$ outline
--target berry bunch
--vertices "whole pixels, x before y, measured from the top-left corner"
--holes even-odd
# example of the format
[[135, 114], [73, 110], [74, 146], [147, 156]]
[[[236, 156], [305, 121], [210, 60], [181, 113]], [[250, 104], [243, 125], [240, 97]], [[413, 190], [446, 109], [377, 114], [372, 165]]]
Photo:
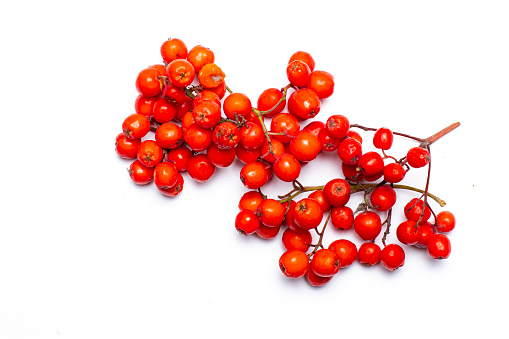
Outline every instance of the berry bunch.
[[[303, 186], [298, 180], [293, 180], [293, 190], [274, 199], [268, 198], [259, 189], [246, 192], [239, 201], [239, 210], [235, 222], [236, 229], [243, 234], [255, 234], [265, 239], [273, 238], [286, 226], [282, 236], [282, 243], [286, 250], [279, 259], [279, 265], [285, 276], [292, 278], [306, 277], [312, 286], [324, 286], [342, 268], [349, 267], [355, 260], [366, 266], [373, 266], [380, 262], [389, 272], [403, 266], [405, 260], [405, 251], [399, 243], [386, 244], [386, 238], [390, 231], [393, 209], [397, 200], [396, 190], [408, 190], [420, 193], [419, 197], [407, 202], [401, 212], [407, 219], [396, 228], [397, 239], [402, 244], [426, 249], [433, 259], [446, 259], [451, 251], [451, 244], [446, 234], [455, 228], [455, 217], [451, 212], [445, 211], [435, 214], [429, 203], [428, 198], [434, 199], [442, 208], [446, 203], [428, 191], [431, 164], [430, 145], [444, 135], [460, 125], [453, 124], [428, 138], [422, 139], [399, 133], [394, 133], [388, 128], [375, 129], [349, 123], [346, 117], [334, 114], [323, 126], [313, 122], [315, 134], [327, 136], [327, 142], [322, 143], [322, 151], [335, 151], [342, 162], [343, 178], [335, 178], [320, 186]], [[323, 243], [323, 237], [329, 221], [338, 230], [353, 230], [363, 242], [359, 248], [349, 239], [337, 239], [325, 247]], [[400, 184], [410, 169], [428, 166], [428, 174], [424, 190]], [[419, 142], [418, 146], [410, 148], [405, 156], [399, 159], [387, 154], [393, 143], [394, 135], [406, 137]], [[374, 132], [372, 140], [374, 147], [380, 151], [362, 152], [362, 137], [351, 128]], [[363, 193], [363, 201], [354, 209], [348, 206], [351, 194]], [[385, 224], [385, 230], [381, 240], [382, 248], [376, 242]], [[309, 195], [296, 201], [296, 197], [302, 194]], [[313, 240], [311, 230], [315, 230], [317, 239]], [[433, 214], [433, 222], [429, 221]], [[381, 215], [385, 215], [383, 222]]]
[[[144, 185], [153, 181], [162, 194], [172, 197], [178, 195], [183, 189], [184, 179], [181, 172], [187, 171], [190, 177], [198, 182], [207, 182], [218, 168], [228, 167], [237, 159], [244, 164], [240, 174], [241, 180], [248, 189], [259, 189], [270, 179], [273, 173], [282, 180], [291, 182], [299, 176], [302, 163], [315, 159], [322, 147], [318, 135], [310, 130], [301, 131], [299, 122], [315, 117], [319, 113], [322, 99], [329, 97], [334, 92], [334, 80], [331, 74], [315, 69], [315, 61], [309, 53], [298, 51], [291, 56], [286, 70], [289, 84], [282, 89], [270, 88], [262, 92], [255, 108], [247, 95], [231, 91], [224, 81], [225, 74], [215, 62], [215, 56], [211, 50], [199, 45], [188, 50], [183, 40], [173, 38], [164, 42], [160, 50], [163, 62], [146, 68], [139, 73], [136, 80], [136, 88], [139, 94], [135, 101], [135, 113], [128, 116], [122, 124], [122, 132], [116, 137], [116, 152], [124, 159], [134, 159], [128, 171], [135, 184]], [[153, 140], [146, 137], [150, 131], [154, 132]]]

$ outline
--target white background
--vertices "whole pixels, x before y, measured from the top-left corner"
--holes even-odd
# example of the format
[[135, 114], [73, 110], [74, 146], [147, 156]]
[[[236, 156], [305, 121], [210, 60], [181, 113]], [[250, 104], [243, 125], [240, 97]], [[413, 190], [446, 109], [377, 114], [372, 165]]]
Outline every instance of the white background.
[[[509, 237], [507, 211], [507, 115], [509, 111], [509, 7], [505, 1], [259, 1], [247, 3], [214, 1], [86, 1], [17, 1], [0, 5], [1, 52], [0, 57], [1, 128], [0, 213], [0, 338], [154, 338], [267, 337], [448, 338], [509, 338], [508, 315], [507, 241]], [[458, 120], [462, 126], [432, 146], [433, 163], [430, 191], [445, 199], [457, 218], [457, 228], [451, 233], [452, 253], [448, 260], [432, 261], [424, 251], [407, 247], [406, 266], [390, 274], [380, 266], [365, 268], [357, 263], [341, 271], [325, 288], [312, 288], [304, 279], [294, 280], [283, 277], [277, 263], [283, 250], [280, 237], [269, 241], [239, 235], [233, 227], [239, 197], [246, 191], [238, 179], [240, 164], [219, 171], [204, 185], [194, 183], [186, 174], [184, 192], [175, 200], [160, 195], [154, 186], [140, 187], [132, 183], [125, 170], [130, 164], [114, 153], [114, 140], [125, 117], [134, 112], [135, 78], [140, 69], [161, 61], [159, 46], [170, 37], [182, 38], [189, 48], [199, 43], [212, 49], [231, 89], [246, 93], [254, 102], [263, 89], [287, 85], [285, 69], [289, 56], [298, 49], [312, 53], [319, 68], [335, 75], [335, 95], [324, 101], [317, 119], [324, 121], [332, 114], [345, 114], [351, 122], [425, 137]], [[317, 185], [342, 175], [335, 155], [324, 155], [304, 168], [300, 179], [304, 185]], [[326, 233], [325, 244], [342, 237], [361, 243], [352, 231], [341, 233], [331, 228]], [[272, 181], [263, 192], [272, 197], [290, 190], [290, 185]], [[411, 171], [404, 183], [424, 187], [425, 169]], [[400, 193], [393, 223], [401, 222], [403, 204], [415, 195]], [[397, 137], [393, 154], [399, 157], [414, 144]], [[370, 133], [362, 133], [366, 151], [370, 148]], [[394, 228], [387, 241], [397, 242]]]

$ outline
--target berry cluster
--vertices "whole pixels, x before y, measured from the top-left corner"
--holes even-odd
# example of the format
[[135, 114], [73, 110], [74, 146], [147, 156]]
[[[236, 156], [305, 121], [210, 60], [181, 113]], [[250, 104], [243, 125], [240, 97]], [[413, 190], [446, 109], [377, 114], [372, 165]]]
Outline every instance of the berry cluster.
[[[453, 124], [426, 139], [395, 132], [387, 128], [372, 128], [350, 123], [347, 117], [337, 114], [328, 117], [325, 123], [320, 121], [303, 122], [314, 117], [320, 112], [322, 100], [334, 93], [334, 78], [329, 72], [315, 70], [315, 61], [309, 53], [298, 51], [290, 57], [286, 69], [289, 84], [282, 88], [268, 88], [259, 95], [255, 108], [247, 95], [233, 91], [225, 84], [225, 74], [215, 62], [214, 52], [200, 45], [188, 50], [182, 39], [170, 39], [162, 44], [160, 51], [163, 62], [144, 69], [137, 75], [136, 88], [139, 94], [135, 101], [135, 113], [125, 118], [116, 140], [116, 151], [121, 158], [134, 159], [129, 168], [129, 175], [136, 184], [144, 185], [153, 181], [162, 195], [174, 197], [182, 191], [184, 183], [182, 172], [186, 171], [191, 178], [202, 183], [208, 181], [218, 168], [229, 167], [236, 159], [243, 164], [240, 174], [241, 183], [249, 190], [241, 197], [234, 227], [243, 235], [255, 234], [264, 239], [272, 239], [285, 227], [282, 238], [285, 251], [280, 258], [279, 265], [284, 275], [293, 278], [305, 276], [312, 286], [323, 286], [341, 269], [357, 261], [368, 267], [380, 263], [390, 272], [404, 265], [405, 257], [404, 247], [396, 243], [386, 244], [398, 190], [417, 191], [421, 195], [406, 203], [402, 211], [406, 219], [397, 227], [396, 234], [401, 244], [427, 249], [431, 258], [444, 259], [450, 255], [451, 245], [446, 233], [455, 227], [455, 216], [446, 210], [435, 214], [429, 203], [429, 197], [443, 207], [446, 203], [428, 191], [431, 164], [430, 145], [460, 124]], [[335, 152], [341, 161], [342, 178], [335, 178], [320, 186], [304, 186], [298, 181], [303, 165], [316, 159], [321, 152]], [[325, 247], [323, 243], [324, 233], [329, 222], [337, 229], [346, 231], [352, 229], [363, 242], [359, 248], [349, 239], [337, 239]], [[260, 190], [273, 178], [293, 184], [290, 192], [275, 199], [266, 197]], [[429, 168], [425, 188], [421, 189], [401, 184], [410, 169], [425, 167]], [[391, 149], [395, 136], [408, 138], [419, 143], [399, 159], [386, 153]], [[376, 151], [362, 152], [363, 137], [355, 129], [374, 133], [372, 139]], [[351, 194], [362, 193], [365, 199], [354, 209], [348, 206]], [[381, 240], [382, 248], [375, 242], [386, 226]], [[153, 138], [148, 138], [149, 132], [154, 132]], [[308, 194], [303, 198], [295, 199], [302, 194]]]
[[[459, 123], [453, 124], [425, 140], [400, 133], [394, 133], [388, 128], [373, 129], [358, 125], [351, 125], [345, 116], [335, 115], [329, 118], [325, 124], [310, 123], [317, 127], [312, 129], [316, 135], [327, 135], [327, 143], [322, 143], [322, 151], [336, 151], [341, 161], [344, 178], [335, 178], [320, 186], [303, 186], [298, 180], [293, 180], [293, 190], [277, 199], [267, 198], [260, 189], [246, 192], [239, 201], [239, 210], [235, 222], [236, 229], [244, 234], [255, 234], [265, 239], [273, 238], [286, 226], [282, 236], [282, 243], [286, 250], [279, 259], [279, 265], [285, 276], [292, 278], [306, 277], [312, 286], [324, 286], [342, 268], [349, 267], [355, 260], [366, 266], [373, 266], [380, 262], [389, 272], [403, 266], [405, 260], [405, 252], [402, 246], [396, 243], [386, 244], [386, 238], [389, 233], [393, 211], [397, 198], [396, 190], [408, 190], [418, 192], [420, 196], [406, 203], [402, 211], [406, 219], [396, 229], [397, 239], [403, 244], [426, 249], [433, 259], [447, 259], [451, 251], [451, 244], [446, 234], [455, 228], [455, 216], [447, 210], [435, 215], [427, 199], [434, 199], [442, 208], [446, 203], [428, 191], [431, 156], [430, 145], [444, 135], [457, 127]], [[363, 242], [359, 248], [349, 239], [337, 239], [325, 247], [323, 243], [323, 236], [329, 221], [336, 229], [345, 231], [352, 229]], [[424, 190], [400, 184], [410, 169], [428, 166], [428, 176]], [[387, 154], [392, 145], [395, 134], [418, 141], [418, 146], [410, 148], [405, 156], [399, 159]], [[351, 128], [375, 132], [372, 139], [373, 145], [380, 152], [362, 152], [362, 137]], [[354, 209], [348, 206], [351, 194], [363, 193], [365, 199]], [[385, 230], [381, 240], [382, 248], [376, 242], [385, 224]], [[296, 197], [305, 193], [309, 195], [296, 201]], [[312, 230], [316, 231], [317, 240], [313, 241]], [[325, 214], [326, 219], [320, 231]], [[430, 222], [431, 214], [434, 220]], [[384, 222], [381, 215], [385, 215]]]
[[[251, 189], [258, 189], [266, 183], [273, 173], [282, 180], [291, 182], [300, 175], [300, 162], [306, 162], [315, 158], [322, 148], [319, 135], [307, 130], [301, 132], [299, 122], [312, 118], [319, 113], [322, 99], [329, 97], [334, 92], [334, 81], [332, 75], [323, 71], [315, 70], [315, 62], [309, 53], [299, 51], [293, 54], [289, 60], [286, 72], [290, 83], [282, 89], [270, 88], [262, 92], [257, 101], [257, 108], [253, 107], [250, 99], [243, 93], [231, 91], [224, 81], [225, 74], [215, 63], [215, 56], [211, 50], [199, 45], [188, 51], [184, 41], [177, 39], [170, 39], [162, 44], [160, 52], [164, 63], [151, 66], [139, 72], [136, 81], [136, 88], [139, 94], [135, 102], [136, 113], [129, 115], [122, 124], [122, 132], [116, 137], [116, 152], [124, 159], [134, 159], [128, 171], [135, 184], [145, 185], [153, 181], [160, 192], [167, 196], [175, 196], [182, 191], [184, 182], [181, 172], [187, 171], [190, 177], [198, 182], [206, 182], [214, 173], [216, 168], [228, 167], [237, 159], [245, 164], [240, 173], [241, 179], [245, 186]], [[155, 133], [153, 140], [146, 137], [151, 130]], [[284, 108], [288, 108], [288, 113], [283, 113]]]

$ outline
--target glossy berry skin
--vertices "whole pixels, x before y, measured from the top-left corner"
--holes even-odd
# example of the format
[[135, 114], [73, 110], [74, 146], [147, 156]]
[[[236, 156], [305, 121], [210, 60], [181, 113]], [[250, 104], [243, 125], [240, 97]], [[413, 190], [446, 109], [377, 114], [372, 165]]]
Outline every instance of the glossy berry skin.
[[177, 183], [178, 175], [179, 174], [174, 164], [167, 162], [161, 162], [155, 166], [154, 171], [154, 182], [157, 187], [168, 188], [172, 187]]
[[288, 109], [289, 113], [293, 115], [298, 119], [302, 121], [315, 117], [320, 111], [321, 107], [321, 103], [319, 98], [315, 92], [306, 88], [302, 88], [292, 93], [288, 99]]
[[166, 63], [169, 63], [176, 59], [181, 59], [186, 58], [188, 52], [185, 43], [181, 40], [176, 38], [172, 38], [167, 40], [161, 45], [160, 52], [163, 59]]
[[205, 101], [211, 101], [215, 103], [220, 107], [221, 107], [221, 100], [218, 95], [214, 92], [210, 90], [201, 90], [200, 92], [196, 94], [194, 98], [192, 100], [193, 108], [194, 108], [199, 104]]
[[390, 183], [396, 183], [401, 182], [404, 178], [406, 174], [406, 171], [403, 166], [398, 163], [390, 163], [386, 165], [385, 164], [383, 172], [384, 180]]
[[284, 219], [285, 214], [285, 210], [281, 203], [274, 199], [269, 198], [262, 201], [258, 207], [256, 214], [260, 222], [264, 225], [271, 227], [277, 227], [281, 225]]
[[253, 163], [251, 162], [256, 162], [261, 155], [261, 149], [249, 150], [245, 149], [242, 145], [238, 144], [235, 148], [237, 159], [244, 164]]
[[332, 205], [328, 202], [323, 190], [316, 190], [309, 195], [308, 198], [315, 200], [319, 204], [321, 208], [324, 213], [330, 210]]
[[437, 214], [436, 218], [437, 230], [443, 233], [447, 233], [453, 230], [455, 227], [456, 222], [454, 214], [448, 211], [442, 211]]
[[379, 211], [387, 211], [393, 207], [396, 202], [397, 197], [396, 192], [392, 187], [387, 185], [377, 187], [371, 194], [370, 197], [370, 202], [373, 207]]
[[197, 123], [192, 123], [184, 132], [184, 139], [185, 141], [193, 151], [200, 152], [206, 150], [212, 143], [212, 130], [200, 127]]
[[227, 96], [223, 104], [223, 110], [227, 118], [233, 120], [237, 119], [235, 117], [236, 114], [240, 119], [240, 116], [247, 118], [251, 111], [252, 107], [251, 102], [246, 94], [236, 92], [238, 93], [233, 93]]
[[329, 134], [327, 130], [324, 128], [319, 131], [318, 135], [318, 139], [321, 145], [322, 151], [329, 152], [331, 152], [336, 151], [341, 141], [337, 139], [332, 138]]
[[311, 270], [308, 270], [305, 276], [308, 281], [312, 286], [316, 287], [320, 287], [326, 285], [332, 278], [332, 276], [328, 277], [322, 277], [318, 275]]
[[327, 120], [325, 127], [330, 136], [335, 139], [340, 140], [344, 139], [347, 135], [350, 128], [349, 120], [345, 116], [341, 115], [331, 115]]
[[427, 222], [427, 223], [420, 225], [419, 224], [420, 235], [419, 239], [415, 246], [419, 248], [427, 248], [427, 244], [430, 238], [435, 234], [435, 230], [431, 223]]
[[354, 219], [353, 212], [351, 208], [347, 206], [340, 207], [334, 207], [331, 211], [330, 220], [332, 224], [336, 229], [341, 230], [347, 230], [351, 229], [354, 223]]
[[345, 164], [350, 165], [356, 165], [362, 155], [362, 145], [356, 139], [352, 138], [347, 138], [341, 141], [337, 149], [337, 153], [339, 157]]
[[172, 86], [179, 88], [183, 88], [190, 85], [193, 81], [195, 77], [195, 71], [191, 63], [184, 59], [176, 59], [169, 63], [166, 70], [166, 75], [170, 82]]
[[241, 233], [246, 235], [255, 233], [259, 229], [260, 223], [258, 219], [255, 214], [251, 211], [247, 210], [241, 210], [237, 215], [235, 221], [235, 226], [237, 230]]
[[236, 157], [236, 153], [234, 148], [226, 149], [221, 149], [213, 144], [207, 149], [206, 153], [207, 157], [212, 164], [217, 167], [223, 168], [228, 167], [233, 164]]
[[319, 226], [323, 218], [323, 212], [321, 207], [318, 202], [312, 199], [308, 198], [304, 198], [297, 202], [293, 210], [293, 217], [296, 224], [302, 229], [307, 230], [315, 228]]
[[436, 234], [431, 236], [427, 243], [427, 247], [429, 255], [434, 259], [445, 259], [449, 257], [451, 252], [451, 243], [448, 237], [444, 234]]
[[319, 140], [312, 132], [305, 130], [301, 130], [290, 143], [289, 148], [291, 154], [295, 156], [296, 159], [302, 162], [308, 162], [314, 160], [318, 155], [322, 149], [321, 144]]
[[357, 165], [361, 170], [364, 176], [364, 177], [369, 176], [373, 176], [378, 175], [382, 173], [384, 169], [384, 162], [382, 156], [376, 152], [366, 152], [361, 156]]
[[141, 143], [140, 139], [128, 139], [124, 133], [119, 133], [116, 138], [115, 143], [115, 151], [121, 158], [126, 159], [135, 159], [137, 156], [137, 152], [138, 148]]
[[[204, 88], [213, 90], [223, 84], [224, 84], [225, 73], [214, 63], [211, 63], [204, 65], [198, 73], [198, 81]], [[221, 97], [217, 92], [215, 93]]]
[[328, 182], [324, 187], [323, 191], [325, 196], [327, 200], [332, 206], [336, 206], [340, 207], [345, 205], [349, 201], [351, 192], [350, 185], [344, 179], [336, 178], [338, 179], [333, 179]]
[[375, 133], [373, 137], [373, 144], [376, 148], [384, 150], [388, 150], [392, 147], [393, 141], [393, 134], [391, 130], [387, 128], [379, 128]]
[[135, 184], [139, 185], [145, 185], [153, 181], [154, 167], [148, 167], [142, 164], [139, 160], [135, 160], [135, 161], [131, 163], [129, 170], [128, 168], [128, 173]]
[[281, 270], [286, 277], [293, 278], [299, 278], [305, 275], [308, 270], [309, 266], [309, 261], [307, 256], [305, 252], [297, 250], [291, 250], [283, 253], [279, 260], [279, 266]]
[[[271, 137], [271, 147], [270, 149], [269, 143], [265, 138], [265, 140], [260, 150], [262, 158], [266, 161], [273, 164], [279, 157], [285, 153], [285, 147], [283, 143], [279, 140]], [[272, 153], [270, 152], [271, 150], [272, 148]]]
[[319, 137], [319, 134], [321, 130], [325, 128], [325, 123], [324, 123], [320, 121], [313, 121], [309, 123], [302, 129], [312, 132], [315, 136]]
[[158, 127], [155, 133], [155, 140], [159, 146], [165, 149], [174, 149], [179, 147], [183, 144], [184, 140], [183, 133], [181, 127], [173, 123], [169, 122], [163, 124]]
[[297, 159], [291, 154], [285, 153], [276, 160], [273, 165], [273, 170], [276, 177], [285, 182], [291, 182], [299, 177], [301, 170], [301, 165]]
[[310, 245], [312, 242], [312, 237], [310, 232], [306, 230], [297, 232], [289, 228], [287, 228], [283, 233], [282, 238], [282, 242], [284, 247], [288, 250], [299, 250], [305, 252], [309, 249]]
[[238, 206], [240, 210], [248, 210], [253, 212], [254, 213], [257, 211], [258, 207], [263, 200], [263, 198], [261, 194], [257, 191], [249, 191], [245, 193], [244, 193], [240, 200]]
[[211, 129], [215, 127], [219, 122], [221, 118], [221, 110], [220, 105], [213, 101], [209, 100], [204, 100], [199, 103], [193, 108], [193, 116], [195, 123], [199, 125], [200, 127], [205, 128]]
[[162, 92], [162, 97], [163, 97], [170, 102], [176, 105], [178, 104], [178, 105], [182, 104], [187, 101], [192, 101], [192, 99], [186, 95], [186, 94], [183, 88], [179, 88], [171, 85], [172, 84], [166, 84]]
[[197, 182], [201, 183], [205, 183], [214, 174], [215, 170], [215, 166], [210, 162], [205, 154], [197, 154], [192, 157], [188, 162], [187, 167], [188, 174]]
[[377, 264], [380, 260], [380, 256], [381, 250], [379, 246], [377, 244], [369, 242], [370, 243], [364, 243], [359, 247], [358, 252], [358, 260], [362, 265], [367, 266], [372, 266]]
[[132, 139], [140, 139], [144, 137], [150, 130], [150, 122], [148, 118], [142, 114], [137, 113], [129, 115], [123, 122], [122, 125], [122, 129], [127, 138]]
[[150, 117], [153, 113], [153, 109], [155, 102], [160, 99], [159, 98], [158, 96], [154, 97], [143, 97], [141, 94], [136, 98], [135, 103], [135, 109], [136, 113], [142, 114], [146, 116], [146, 117]]
[[396, 244], [389, 244], [382, 249], [380, 255], [380, 261], [385, 268], [390, 271], [394, 271], [398, 268], [403, 266], [405, 261], [405, 253], [402, 247]]
[[166, 157], [166, 161], [174, 163], [174, 164], [176, 168], [179, 172], [186, 171], [187, 169], [187, 165], [189, 160], [192, 156], [192, 152], [189, 148], [185, 147], [178, 147], [180, 148], [173, 149], [168, 152]]
[[154, 167], [163, 160], [163, 150], [155, 141], [151, 140], [145, 140], [139, 145], [138, 150], [137, 157], [140, 162], [144, 165], [148, 167]]
[[334, 275], [339, 271], [340, 265], [339, 259], [336, 253], [329, 249], [321, 249], [315, 252], [311, 260], [310, 269], [316, 274], [323, 277], [330, 277]]
[[334, 77], [330, 73], [323, 71], [317, 71], [319, 70], [311, 72], [307, 86], [307, 88], [311, 89], [317, 94], [320, 99], [324, 99], [329, 97], [333, 94], [334, 90]]
[[[261, 111], [268, 111], [274, 109], [270, 113], [266, 114], [267, 117], [272, 117], [279, 113], [283, 111], [286, 106], [286, 100], [282, 100], [279, 104], [278, 103], [282, 98], [283, 94], [282, 91], [275, 88], [270, 88], [263, 91], [260, 95], [257, 101], [257, 109]], [[277, 103], [279, 105], [275, 109], [274, 107]]]
[[357, 214], [354, 220], [354, 229], [357, 234], [364, 240], [373, 240], [380, 234], [382, 227], [382, 223], [380, 218], [377, 213], [371, 211], [368, 211]]
[[309, 67], [312, 72], [315, 68], [315, 62], [313, 58], [310, 53], [302, 51], [296, 51], [290, 58], [288, 64], [296, 60], [299, 60], [306, 63]]
[[242, 126], [239, 131], [240, 143], [245, 149], [252, 150], [259, 149], [262, 147], [266, 140], [263, 130], [259, 125], [249, 122]]
[[260, 225], [259, 229], [254, 233], [259, 237], [267, 240], [275, 238], [278, 235], [281, 228], [280, 226], [276, 227], [271, 227], [261, 224]]
[[420, 147], [412, 147], [407, 153], [407, 159], [408, 165], [414, 168], [419, 168], [423, 167], [428, 164], [430, 160], [430, 156], [429, 152], [425, 149]]
[[209, 49], [200, 45], [196, 45], [187, 53], [187, 59], [193, 66], [196, 72], [200, 71], [202, 67], [215, 61], [215, 56], [213, 52]]
[[356, 165], [349, 165], [343, 162], [341, 164], [341, 169], [344, 176], [348, 181], [350, 181], [354, 182], [363, 180], [363, 175]]
[[214, 129], [212, 135], [212, 141], [218, 148], [223, 149], [230, 149], [235, 147], [240, 141], [239, 130], [236, 125], [230, 122], [222, 122], [217, 125]]
[[174, 186], [168, 187], [156, 186], [159, 192], [166, 196], [170, 197], [174, 197], [181, 193], [183, 189], [184, 184], [184, 180], [182, 175], [179, 173], [177, 173], [177, 181]]
[[170, 102], [165, 98], [159, 98], [154, 104], [153, 108], [152, 113], [154, 120], [161, 124], [166, 123], [172, 121], [175, 117], [177, 113], [177, 109], [176, 105]]
[[147, 97], [153, 97], [157, 96], [161, 93], [162, 89], [162, 84], [159, 78], [161, 75], [156, 69], [152, 68], [146, 68], [139, 73], [137, 77], [135, 85], [137, 90], [142, 96]]
[[298, 121], [295, 117], [290, 114], [286, 113], [280, 113], [272, 118], [270, 130], [275, 133], [282, 133], [285, 135], [274, 135], [273, 138], [277, 139], [286, 144], [290, 143], [291, 141], [297, 134], [300, 130], [300, 125]]
[[288, 80], [293, 86], [300, 87], [305, 87], [309, 83], [311, 71], [307, 64], [299, 60], [296, 60], [289, 63], [286, 71]]
[[408, 220], [403, 222], [397, 227], [396, 232], [397, 237], [400, 242], [407, 245], [415, 245], [419, 242], [421, 235], [420, 226], [416, 227], [416, 223]]
[[[409, 220], [416, 222], [420, 220], [419, 224], [424, 224], [430, 218], [431, 214], [429, 207], [424, 207], [424, 213], [423, 211], [424, 201], [417, 198], [415, 198], [405, 205], [404, 210], [405, 217]], [[420, 218], [422, 213], [422, 219]]]
[[268, 179], [269, 179], [267, 170], [264, 164], [255, 161], [244, 165], [240, 172], [240, 179], [246, 188], [251, 189], [256, 189], [260, 188], [267, 183]]
[[345, 239], [339, 239], [334, 241], [329, 245], [328, 249], [329, 249], [336, 253], [339, 259], [340, 268], [344, 268], [349, 266], [356, 261], [358, 252], [355, 244], [349, 240]]

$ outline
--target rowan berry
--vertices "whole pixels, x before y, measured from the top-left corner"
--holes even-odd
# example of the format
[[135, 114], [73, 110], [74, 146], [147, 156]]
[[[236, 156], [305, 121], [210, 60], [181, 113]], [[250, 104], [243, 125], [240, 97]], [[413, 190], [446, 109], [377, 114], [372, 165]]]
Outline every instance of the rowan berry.
[[290, 250], [283, 253], [279, 260], [279, 266], [281, 270], [286, 277], [295, 278], [299, 278], [305, 275], [308, 270], [309, 266], [309, 261], [307, 256], [305, 252], [298, 250]]
[[390, 271], [394, 271], [398, 268], [403, 266], [405, 261], [405, 253], [402, 247], [396, 244], [389, 244], [382, 249], [380, 253], [380, 261], [385, 268]]
[[448, 211], [442, 211], [437, 214], [436, 219], [437, 230], [443, 233], [447, 233], [451, 231], [455, 228], [455, 223], [456, 223], [454, 214]]
[[336, 253], [329, 249], [321, 249], [316, 251], [311, 259], [310, 268], [316, 274], [323, 277], [329, 277], [335, 275], [339, 271], [340, 265], [339, 259]]
[[127, 138], [132, 139], [140, 139], [144, 137], [150, 130], [150, 122], [148, 118], [142, 114], [136, 113], [128, 116], [124, 121], [122, 125], [122, 129]]
[[328, 249], [333, 251], [338, 256], [340, 268], [344, 268], [349, 266], [356, 261], [357, 257], [357, 253], [358, 253], [356, 245], [352, 241], [345, 239], [339, 239], [334, 241], [329, 245]]

